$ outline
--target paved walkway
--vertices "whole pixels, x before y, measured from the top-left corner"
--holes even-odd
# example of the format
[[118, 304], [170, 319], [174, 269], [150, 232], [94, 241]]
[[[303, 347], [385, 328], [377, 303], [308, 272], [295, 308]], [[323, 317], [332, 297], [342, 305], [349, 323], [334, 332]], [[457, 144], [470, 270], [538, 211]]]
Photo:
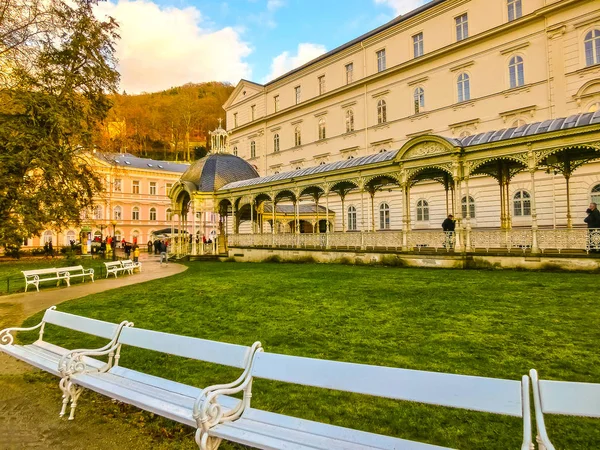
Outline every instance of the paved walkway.
[[98, 279], [94, 282], [79, 283], [70, 287], [44, 288], [39, 292], [33, 291], [8, 295], [0, 297], [0, 329], [9, 326], [18, 326], [28, 317], [51, 306], [70, 300], [96, 293], [157, 279], [181, 273], [188, 268], [184, 265], [172, 263], [160, 265], [158, 256], [144, 254], [139, 256], [142, 263], [142, 273], [136, 272], [132, 275], [120, 275], [115, 279], [112, 275], [107, 279]]

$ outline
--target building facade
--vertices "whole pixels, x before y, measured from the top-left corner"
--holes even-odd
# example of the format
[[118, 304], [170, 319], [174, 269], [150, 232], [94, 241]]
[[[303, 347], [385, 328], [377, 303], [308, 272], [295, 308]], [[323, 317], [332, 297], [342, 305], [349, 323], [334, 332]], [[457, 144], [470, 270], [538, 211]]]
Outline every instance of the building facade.
[[[136, 242], [141, 245], [152, 239], [153, 233], [163, 230], [170, 230], [172, 226], [172, 206], [168, 194], [172, 187], [190, 166], [186, 164], [136, 157], [130, 154], [104, 154], [96, 153], [87, 156], [89, 169], [97, 174], [102, 181], [103, 191], [95, 198], [93, 210], [82, 212], [83, 221], [79, 227], [74, 226], [60, 231], [48, 229], [39, 236], [28, 239], [24, 246], [37, 247], [51, 241], [54, 247], [68, 246], [72, 242], [84, 242], [88, 239], [104, 239], [109, 236], [116, 236], [118, 241]], [[210, 216], [209, 220], [214, 220], [214, 216]]]
[[[294, 173], [310, 168], [380, 153], [394, 152], [419, 137], [434, 136], [462, 140], [488, 131], [524, 128], [531, 124], [600, 110], [600, 9], [594, 0], [435, 0], [264, 85], [242, 80], [225, 105], [231, 152], [247, 160], [264, 177]], [[347, 195], [330, 197], [328, 207], [335, 213], [332, 226], [335, 231], [364, 231], [360, 223], [374, 223], [375, 230], [401, 230], [408, 215], [411, 229], [438, 229], [449, 210], [448, 189], [441, 189], [434, 176], [411, 187], [409, 203], [405, 204], [403, 190], [390, 186], [383, 189], [368, 217], [361, 217], [361, 189], [349, 189]], [[469, 195], [457, 190], [457, 209], [463, 217], [468, 213], [472, 228], [532, 227], [531, 198], [533, 186], [529, 168], [511, 173], [508, 187], [501, 197], [498, 182], [484, 173], [469, 174]], [[567, 192], [564, 174], [549, 164], [535, 164], [537, 210], [536, 225], [543, 227], [568, 227], [582, 225], [588, 203], [600, 196], [600, 165], [589, 158], [575, 170], [567, 173], [570, 188]]]

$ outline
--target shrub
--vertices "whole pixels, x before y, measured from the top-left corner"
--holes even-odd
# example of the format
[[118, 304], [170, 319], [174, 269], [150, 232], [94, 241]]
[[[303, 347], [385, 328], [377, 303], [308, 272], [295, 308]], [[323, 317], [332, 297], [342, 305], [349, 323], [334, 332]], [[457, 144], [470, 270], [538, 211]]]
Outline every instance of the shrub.
[[236, 257], [229, 257], [225, 259], [224, 262], [233, 263], [231, 262], [236, 262], [238, 261], [234, 258]]
[[406, 261], [400, 258], [399, 256], [395, 255], [385, 255], [380, 259], [380, 264], [385, 265], [383, 266], [400, 267], [406, 267], [407, 265]]
[[281, 257], [278, 255], [272, 255], [262, 260], [261, 262], [266, 263], [281, 263], [282, 261]]

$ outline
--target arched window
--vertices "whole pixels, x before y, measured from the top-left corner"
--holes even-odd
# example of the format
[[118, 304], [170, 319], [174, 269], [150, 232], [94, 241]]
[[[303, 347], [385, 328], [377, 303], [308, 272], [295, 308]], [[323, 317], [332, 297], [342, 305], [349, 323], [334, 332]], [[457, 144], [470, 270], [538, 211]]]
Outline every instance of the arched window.
[[419, 87], [415, 89], [414, 94], [414, 110], [415, 114], [417, 114], [424, 110], [425, 106], [424, 89], [420, 87]]
[[379, 213], [380, 229], [389, 229], [390, 227], [390, 209], [388, 204], [386, 203], [382, 203], [379, 209]]
[[350, 155], [350, 157], [349, 155], [347, 159], [349, 160], [354, 159], [354, 156]]
[[318, 164], [320, 165], [324, 165], [327, 163], [324, 161], [322, 161]]
[[377, 112], [378, 124], [386, 123], [387, 121], [387, 106], [385, 100], [382, 99], [378, 101], [377, 106]]
[[321, 118], [318, 123], [318, 130], [319, 140], [327, 139], [326, 138], [326, 122], [324, 118]]
[[600, 205], [600, 184], [598, 184], [594, 186], [591, 191], [591, 202], [595, 203], [598, 205]]
[[98, 241], [102, 239], [103, 238], [102, 233], [102, 232], [98, 230], [99, 231], [95, 231], [93, 237], [94, 235], [94, 240]]
[[514, 212], [514, 217], [531, 216], [531, 198], [529, 193], [525, 190], [521, 190], [516, 192], [513, 198]]
[[140, 220], [140, 211], [138, 207], [133, 207], [132, 210], [132, 220]]
[[523, 120], [521, 119], [518, 119], [512, 123], [511, 127], [513, 127], [517, 128], [523, 126], [528, 124]]
[[468, 101], [471, 98], [470, 93], [470, 79], [469, 74], [463, 73], [459, 75], [457, 82], [458, 98], [458, 102]]
[[429, 219], [429, 206], [427, 201], [425, 200], [418, 200], [417, 205], [417, 221], [428, 221]]
[[75, 243], [76, 241], [76, 235], [75, 231], [71, 230], [70, 230], [66, 233], [65, 237], [65, 241], [64, 245], [66, 246], [71, 245], [71, 242]]
[[515, 20], [521, 17], [522, 15], [522, 0], [509, 0], [507, 1], [508, 13], [508, 20], [511, 21]]
[[462, 138], [460, 139], [465, 138], [471, 136], [471, 133], [468, 131], [464, 131], [462, 132], [461, 133], [459, 137]]
[[52, 231], [48, 230], [44, 232], [43, 237], [43, 242], [44, 244], [51, 243], [53, 240], [53, 235]]
[[273, 137], [273, 140], [274, 152], [279, 152], [280, 150], [280, 139], [279, 134], [275, 134]]
[[600, 102], [596, 102], [589, 106], [588, 111], [588, 112], [592, 113], [600, 110]]
[[524, 67], [523, 58], [520, 56], [515, 56], [510, 59], [509, 64], [509, 68], [510, 88], [514, 88], [522, 86], [525, 84], [524, 79]]
[[295, 138], [295, 146], [301, 146], [301, 132], [300, 127], [296, 127], [295, 130], [294, 134]]
[[354, 131], [354, 114], [352, 109], [350, 109], [346, 111], [346, 133], [349, 133]]
[[167, 208], [166, 211], [166, 219], [167, 221], [171, 221], [173, 216], [171, 208]]
[[584, 43], [586, 60], [586, 66], [591, 66], [596, 64], [600, 64], [600, 30], [596, 29], [586, 34]]
[[348, 230], [351, 231], [356, 231], [357, 229], [357, 212], [355, 207], [354, 206], [350, 206], [349, 208], [348, 206]]
[[238, 150], [237, 146], [234, 146], [233, 151], [234, 156], [238, 156]]
[[[470, 218], [475, 218], [475, 202], [473, 197], [469, 195], [469, 208]], [[467, 216], [467, 201], [466, 197], [467, 196], [463, 197], [461, 201], [462, 207], [462, 218], [466, 218]]]
[[387, 151], [387, 149], [383, 148], [379, 150], [379, 153], [386, 153]]
[[251, 141], [250, 146], [250, 158], [255, 158], [256, 156], [256, 145], [255, 141]]
[[94, 219], [97, 220], [102, 220], [103, 218], [103, 210], [101, 206], [97, 205], [95, 205], [93, 211]]
[[115, 206], [113, 210], [113, 219], [116, 220], [122, 220], [122, 208], [119, 206]]
[[115, 233], [115, 242], [119, 243], [122, 239], [122, 234], [121, 230], [116, 230]]
[[156, 208], [151, 208], [149, 212], [149, 217], [151, 221], [156, 221], [157, 219], [157, 215]]

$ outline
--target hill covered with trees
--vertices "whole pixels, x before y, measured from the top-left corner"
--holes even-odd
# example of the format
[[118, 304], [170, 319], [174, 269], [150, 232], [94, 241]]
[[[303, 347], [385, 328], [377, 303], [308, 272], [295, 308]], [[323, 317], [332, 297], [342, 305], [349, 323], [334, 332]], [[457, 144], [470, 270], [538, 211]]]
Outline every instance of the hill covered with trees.
[[145, 93], [137, 95], [117, 94], [112, 96], [113, 106], [105, 123], [98, 144], [102, 149], [115, 152], [126, 152], [141, 156], [168, 160], [191, 161], [205, 155], [208, 132], [218, 127], [218, 119], [225, 116], [222, 106], [234, 89], [231, 84], [219, 82], [207, 82], [196, 84], [189, 84], [155, 93]]

